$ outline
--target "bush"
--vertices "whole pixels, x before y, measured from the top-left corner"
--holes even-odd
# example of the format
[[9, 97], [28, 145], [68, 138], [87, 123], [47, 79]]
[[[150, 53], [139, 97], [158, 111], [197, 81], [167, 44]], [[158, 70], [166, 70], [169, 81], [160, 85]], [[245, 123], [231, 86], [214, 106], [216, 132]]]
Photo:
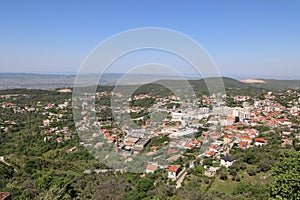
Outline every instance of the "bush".
[[206, 183], [204, 184], [209, 184], [211, 182], [207, 179], [206, 178], [204, 182]]
[[232, 176], [236, 176], [237, 174], [236, 170], [235, 169], [231, 169], [233, 170], [230, 170], [230, 175]]
[[253, 164], [257, 162], [257, 158], [254, 152], [249, 151], [249, 152], [246, 153], [244, 157], [244, 162], [248, 163], [249, 164]]
[[223, 180], [227, 180], [228, 177], [226, 173], [222, 173], [220, 176], [220, 179]]
[[235, 195], [239, 194], [243, 194], [251, 191], [251, 185], [248, 183], [242, 182], [238, 184], [234, 189], [233, 194]]
[[256, 175], [256, 171], [254, 169], [251, 169], [247, 170], [248, 175], [251, 176], [255, 176]]

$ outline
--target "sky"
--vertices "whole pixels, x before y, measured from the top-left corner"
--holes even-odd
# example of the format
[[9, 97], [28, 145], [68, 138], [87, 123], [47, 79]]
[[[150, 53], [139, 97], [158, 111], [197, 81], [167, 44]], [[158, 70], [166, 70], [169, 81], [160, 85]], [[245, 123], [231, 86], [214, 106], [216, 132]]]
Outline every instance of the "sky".
[[[113, 35], [130, 29], [146, 27], [161, 27], [176, 30], [194, 39], [206, 50], [217, 66], [222, 76], [227, 76], [235, 78], [277, 78], [300, 79], [300, 1], [296, 0], [280, 1], [275, 0], [269, 1], [244, 0], [240, 1], [223, 0], [217, 1], [191, 0], [187, 1], [149, 0], [106, 1], [78, 0], [25, 0], [1, 0], [0, 5], [0, 72], [69, 73], [76, 73], [85, 59], [94, 48], [100, 43]], [[132, 59], [140, 59], [142, 64], [144, 54], [154, 54], [148, 51], [124, 58], [111, 72], [119, 73], [128, 70]], [[183, 66], [176, 66], [181, 73], [190, 74], [194, 71]], [[158, 60], [173, 59], [170, 55], [156, 53]], [[150, 61], [147, 57], [144, 62]], [[123, 65], [129, 65], [124, 69]]]

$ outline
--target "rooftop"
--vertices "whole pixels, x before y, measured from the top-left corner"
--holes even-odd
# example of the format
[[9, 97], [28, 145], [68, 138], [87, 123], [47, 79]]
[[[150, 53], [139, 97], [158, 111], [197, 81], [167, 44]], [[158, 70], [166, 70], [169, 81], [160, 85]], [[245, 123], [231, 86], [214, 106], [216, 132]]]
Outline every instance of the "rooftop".
[[225, 157], [221, 158], [223, 160], [227, 162], [227, 161], [230, 162], [234, 161], [236, 159], [230, 156], [223, 156]]
[[172, 165], [168, 167], [168, 171], [173, 172], [177, 172], [180, 168], [180, 166], [178, 165]]
[[0, 192], [0, 200], [4, 200], [11, 196], [11, 193], [9, 192]]

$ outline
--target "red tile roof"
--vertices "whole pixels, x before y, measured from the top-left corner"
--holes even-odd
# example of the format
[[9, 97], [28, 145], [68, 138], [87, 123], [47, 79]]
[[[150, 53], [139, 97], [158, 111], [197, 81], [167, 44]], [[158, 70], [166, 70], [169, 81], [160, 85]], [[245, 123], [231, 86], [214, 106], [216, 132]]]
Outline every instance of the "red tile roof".
[[234, 137], [231, 135], [224, 135], [224, 138], [232, 139]]
[[242, 135], [242, 140], [252, 140], [250, 136], [246, 135], [244, 135], [243, 137]]
[[180, 166], [178, 165], [172, 165], [168, 167], [168, 171], [173, 172], [177, 172], [179, 170]]
[[262, 138], [256, 138], [255, 141], [257, 142], [266, 143], [266, 140]]
[[156, 165], [151, 164], [147, 165], [146, 169], [148, 170], [155, 171], [159, 168], [158, 167], [157, 165]]
[[11, 193], [9, 192], [0, 192], [0, 200], [1, 200], [9, 199], [7, 198], [11, 196]]
[[205, 150], [205, 154], [212, 156], [215, 156], [216, 152], [207, 150], [206, 152]]
[[169, 149], [167, 152], [167, 154], [172, 154], [176, 152], [176, 150], [174, 149]]
[[242, 147], [246, 147], [248, 144], [248, 142], [239, 142], [239, 146]]
[[195, 146], [191, 144], [185, 144], [184, 147], [191, 149]]
[[152, 146], [151, 149], [153, 150], [157, 150], [158, 148], [158, 146]]

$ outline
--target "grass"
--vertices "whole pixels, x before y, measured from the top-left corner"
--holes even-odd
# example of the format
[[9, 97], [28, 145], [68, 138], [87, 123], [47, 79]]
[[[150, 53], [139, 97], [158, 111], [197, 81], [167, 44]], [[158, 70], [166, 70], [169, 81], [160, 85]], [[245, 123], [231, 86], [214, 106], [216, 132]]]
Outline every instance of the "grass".
[[[219, 175], [217, 175], [213, 181], [212, 186], [211, 184], [210, 190], [214, 190], [229, 194], [232, 194], [234, 190], [238, 183], [243, 182], [249, 182], [253, 185], [266, 185], [272, 182], [273, 178], [270, 175], [271, 172], [270, 171], [265, 173], [261, 172], [262, 173], [258, 173], [254, 176], [249, 176], [247, 172], [245, 171], [239, 171], [238, 174], [239, 178], [240, 176], [240, 180], [239, 182], [235, 181], [232, 180], [233, 177], [230, 175], [228, 175], [228, 179], [224, 181], [219, 178]], [[265, 179], [260, 178], [263, 176], [267, 176], [267, 178]]]
[[225, 193], [230, 194], [232, 194], [233, 191], [236, 186], [237, 186], [238, 182], [234, 181], [232, 181], [230, 175], [228, 178], [230, 179], [224, 180], [226, 181], [220, 179], [217, 175], [214, 180], [210, 188], [210, 190], [214, 190]]

